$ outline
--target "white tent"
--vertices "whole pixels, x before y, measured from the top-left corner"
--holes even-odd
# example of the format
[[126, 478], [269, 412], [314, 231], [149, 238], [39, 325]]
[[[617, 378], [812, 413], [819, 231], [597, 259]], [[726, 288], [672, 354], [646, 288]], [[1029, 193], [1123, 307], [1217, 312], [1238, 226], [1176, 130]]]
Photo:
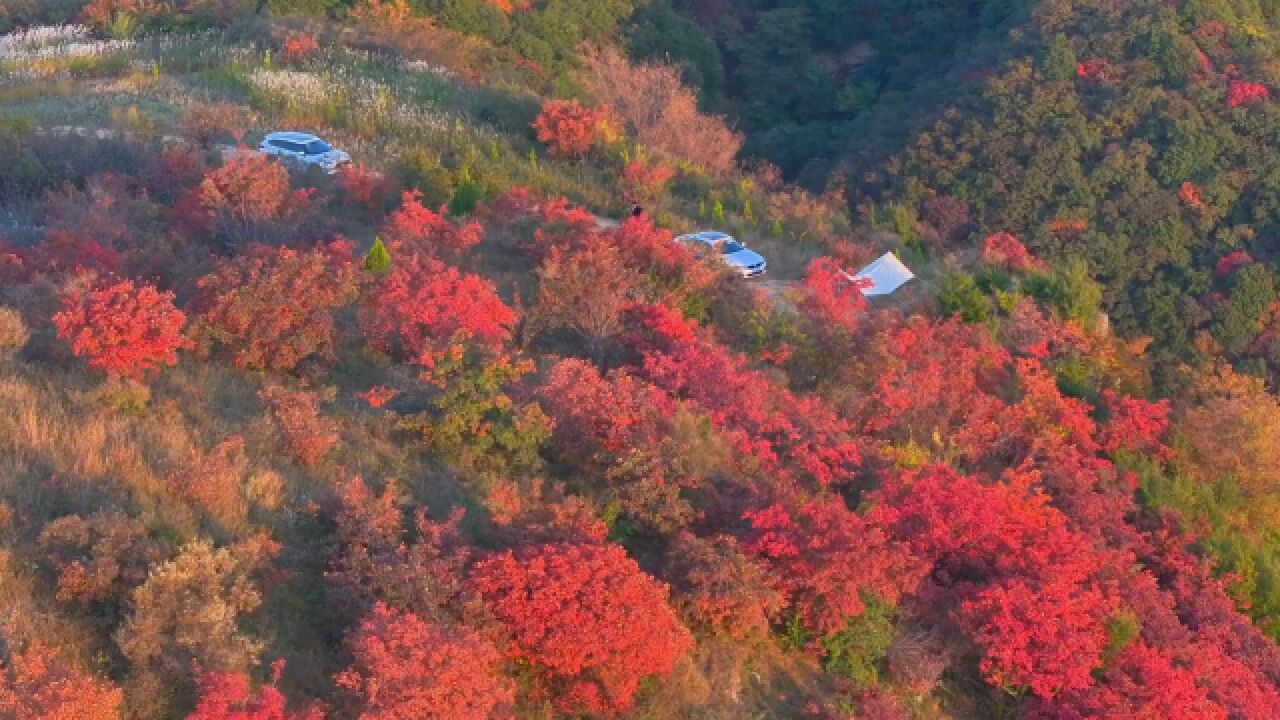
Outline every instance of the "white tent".
[[874, 296], [887, 295], [895, 291], [915, 276], [892, 252], [888, 252], [865, 267], [852, 278], [858, 280], [870, 280], [870, 285], [862, 289], [863, 296]]

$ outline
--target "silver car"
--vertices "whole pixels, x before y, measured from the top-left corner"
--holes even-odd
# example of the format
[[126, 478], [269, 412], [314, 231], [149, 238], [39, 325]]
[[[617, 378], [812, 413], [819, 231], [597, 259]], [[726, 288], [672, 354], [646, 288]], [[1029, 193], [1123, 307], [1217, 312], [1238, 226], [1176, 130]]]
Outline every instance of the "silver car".
[[762, 256], [746, 247], [733, 237], [725, 233], [716, 231], [703, 231], [676, 237], [676, 241], [689, 247], [696, 252], [713, 252], [736, 273], [745, 279], [765, 274], [768, 265]]
[[349, 155], [345, 152], [331, 148], [324, 140], [312, 134], [297, 132], [274, 132], [265, 136], [258, 149], [262, 153], [278, 157], [301, 168], [312, 166], [318, 167], [331, 175], [340, 166], [351, 161]]

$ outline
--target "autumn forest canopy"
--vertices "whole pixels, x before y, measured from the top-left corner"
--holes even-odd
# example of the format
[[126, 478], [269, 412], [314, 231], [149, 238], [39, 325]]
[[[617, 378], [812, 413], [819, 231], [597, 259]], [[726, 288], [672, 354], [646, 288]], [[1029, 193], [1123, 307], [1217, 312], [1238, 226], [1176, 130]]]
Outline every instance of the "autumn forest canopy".
[[[1251, 0], [0, 0], [0, 720], [469, 720], [802, 718], [812, 720], [1274, 720], [1280, 707], [1280, 1]], [[675, 238], [699, 230], [723, 230], [768, 260], [767, 275], [744, 279], [722, 256]], [[352, 161], [312, 164], [261, 151], [267, 132], [313, 132]], [[853, 272], [892, 251], [916, 276], [892, 295], [865, 295]]]

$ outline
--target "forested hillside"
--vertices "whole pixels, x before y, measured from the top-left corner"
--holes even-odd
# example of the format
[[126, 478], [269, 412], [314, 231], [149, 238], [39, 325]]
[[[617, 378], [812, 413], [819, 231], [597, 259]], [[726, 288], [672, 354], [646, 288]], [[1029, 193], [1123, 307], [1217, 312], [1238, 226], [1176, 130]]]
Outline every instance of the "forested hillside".
[[[0, 0], [0, 720], [853, 719], [1270, 720], [1280, 707], [1280, 419], [1275, 235], [1280, 9], [1267, 2], [759, 0]], [[748, 279], [674, 237], [701, 228], [725, 230], [768, 259], [768, 275]], [[269, 132], [315, 132], [353, 160], [327, 168], [256, 151]], [[866, 296], [850, 273], [892, 250], [917, 276], [890, 296]]]

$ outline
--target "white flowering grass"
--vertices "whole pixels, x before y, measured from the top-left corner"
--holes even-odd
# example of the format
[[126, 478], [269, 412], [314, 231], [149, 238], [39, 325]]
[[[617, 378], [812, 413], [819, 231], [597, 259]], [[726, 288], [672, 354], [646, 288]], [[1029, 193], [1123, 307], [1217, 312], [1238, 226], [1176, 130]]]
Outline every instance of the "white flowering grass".
[[4, 71], [2, 76], [14, 78], [44, 78], [66, 74], [74, 67], [88, 67], [98, 63], [106, 63], [134, 50], [134, 42], [125, 40], [93, 40], [88, 27], [76, 25], [63, 25], [32, 28], [0, 36], [0, 67]]

